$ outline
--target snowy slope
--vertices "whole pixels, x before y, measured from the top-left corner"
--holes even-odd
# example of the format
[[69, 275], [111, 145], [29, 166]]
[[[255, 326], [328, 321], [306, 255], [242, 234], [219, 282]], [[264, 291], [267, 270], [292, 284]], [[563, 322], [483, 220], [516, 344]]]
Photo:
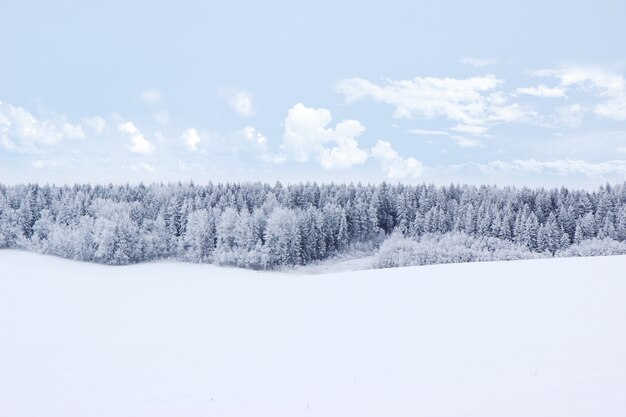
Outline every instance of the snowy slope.
[[4, 417], [253, 416], [524, 416], [625, 416], [626, 406], [626, 257], [556, 259], [498, 263], [443, 265], [310, 276], [255, 272], [202, 265], [167, 263], [114, 267], [80, 263], [17, 251], [0, 251], [0, 415]]

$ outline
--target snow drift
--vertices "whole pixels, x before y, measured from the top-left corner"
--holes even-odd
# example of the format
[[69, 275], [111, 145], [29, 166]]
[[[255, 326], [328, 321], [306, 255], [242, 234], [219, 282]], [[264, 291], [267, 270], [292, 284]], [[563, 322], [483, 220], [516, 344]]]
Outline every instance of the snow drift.
[[0, 251], [0, 415], [7, 417], [246, 416], [623, 416], [626, 409], [626, 291], [626, 256], [443, 265], [367, 271], [312, 276], [257, 272], [195, 264], [161, 263], [116, 267], [82, 263], [24, 252]]

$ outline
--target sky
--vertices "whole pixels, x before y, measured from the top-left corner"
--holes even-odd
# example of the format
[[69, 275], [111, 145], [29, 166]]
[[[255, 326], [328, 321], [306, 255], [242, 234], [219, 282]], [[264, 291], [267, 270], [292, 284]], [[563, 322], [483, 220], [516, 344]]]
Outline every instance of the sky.
[[603, 0], [589, 1], [327, 1], [116, 1], [103, 2], [3, 0], [0, 4], [0, 183], [123, 183], [185, 181], [352, 182], [461, 183], [530, 186], [569, 186], [583, 188], [626, 181], [626, 2]]

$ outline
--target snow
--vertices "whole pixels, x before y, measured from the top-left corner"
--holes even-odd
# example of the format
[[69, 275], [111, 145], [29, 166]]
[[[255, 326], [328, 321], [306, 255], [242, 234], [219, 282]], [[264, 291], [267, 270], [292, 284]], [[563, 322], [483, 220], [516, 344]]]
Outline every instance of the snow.
[[265, 273], [192, 264], [156, 263], [117, 267], [83, 263], [24, 252], [0, 250], [0, 415], [4, 417], [229, 416], [524, 416], [623, 416], [626, 409], [626, 256], [442, 265], [315, 275]]

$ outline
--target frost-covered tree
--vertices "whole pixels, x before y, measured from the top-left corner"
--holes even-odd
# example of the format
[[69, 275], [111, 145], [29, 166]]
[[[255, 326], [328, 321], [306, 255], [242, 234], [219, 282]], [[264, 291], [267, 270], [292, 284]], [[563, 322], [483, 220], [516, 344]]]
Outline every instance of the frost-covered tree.
[[268, 219], [265, 238], [265, 244], [264, 248], [267, 255], [267, 262], [269, 266], [292, 265], [300, 264], [300, 235], [297, 226], [297, 221], [295, 213], [292, 210], [284, 208], [278, 208], [272, 212]]
[[183, 245], [182, 250], [186, 259], [195, 262], [210, 262], [215, 246], [215, 223], [212, 215], [207, 209], [200, 209], [194, 211], [189, 214], [186, 224], [186, 229], [182, 239]]
[[[177, 183], [172, 184], [40, 186], [35, 184], [8, 186], [0, 185], [0, 248], [19, 248], [76, 259], [112, 264], [126, 264], [165, 258], [199, 262], [213, 262], [251, 268], [266, 268], [314, 262], [357, 248], [375, 248], [392, 233], [419, 242], [433, 242], [432, 236], [466, 236], [437, 242], [437, 250], [443, 250], [440, 242], [474, 245], [478, 242], [507, 242], [514, 244], [507, 251], [519, 250], [558, 256], [563, 253], [601, 253], [604, 244], [612, 254], [620, 247], [608, 242], [626, 242], [626, 185], [605, 185], [594, 191], [559, 189], [500, 188], [491, 186], [449, 186], [390, 184], [289, 184], [235, 183], [202, 185]], [[447, 258], [440, 254], [428, 252], [434, 261]]]

